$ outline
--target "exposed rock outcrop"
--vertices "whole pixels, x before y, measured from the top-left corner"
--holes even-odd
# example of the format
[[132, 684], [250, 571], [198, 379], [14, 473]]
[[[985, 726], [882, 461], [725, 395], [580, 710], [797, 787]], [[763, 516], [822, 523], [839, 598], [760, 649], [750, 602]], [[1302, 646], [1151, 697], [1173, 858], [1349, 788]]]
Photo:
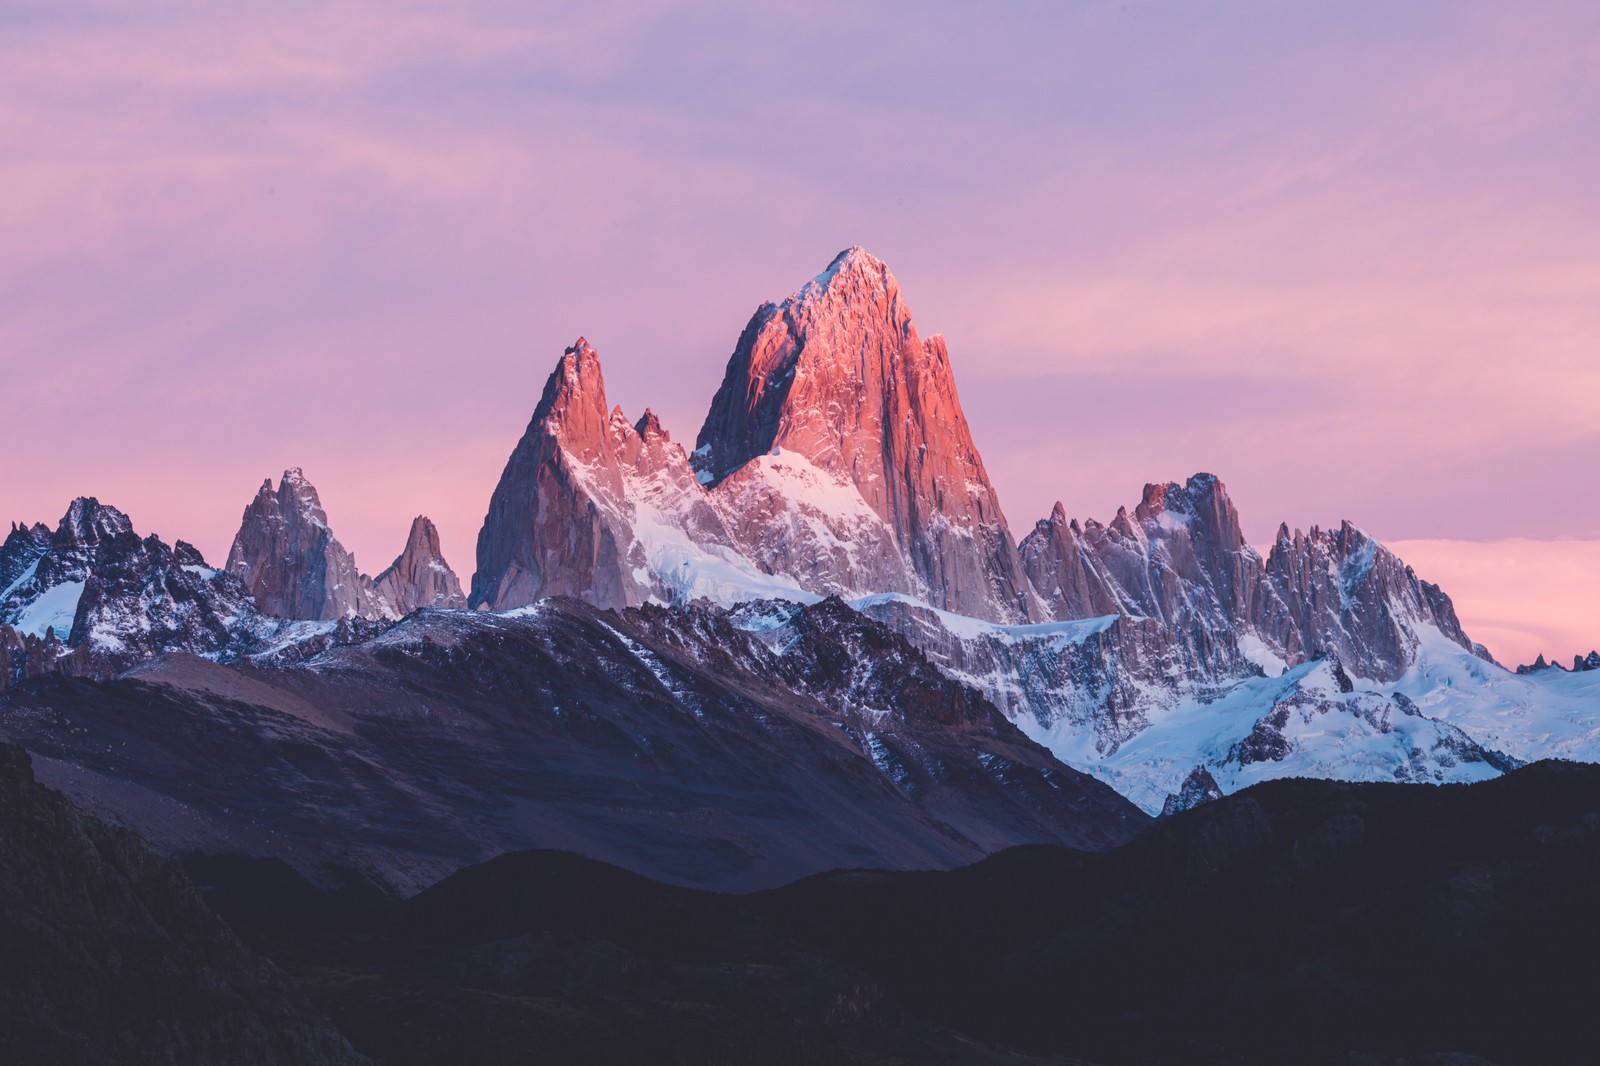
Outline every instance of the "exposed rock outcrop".
[[501, 610], [520, 606], [548, 596], [569, 595], [601, 607], [626, 608], [653, 598], [677, 604], [703, 598], [729, 603], [762, 595], [798, 591], [796, 582], [775, 577], [740, 551], [725, 519], [729, 511], [698, 480], [685, 453], [649, 410], [632, 424], [618, 407], [608, 410], [598, 353], [581, 337], [559, 360], [530, 423], [502, 474], [479, 537], [470, 606]]
[[1410, 566], [1347, 520], [1336, 530], [1313, 529], [1306, 535], [1282, 525], [1264, 568], [1277, 597], [1248, 618], [1257, 632], [1292, 662], [1333, 655], [1358, 676], [1385, 681], [1397, 679], [1413, 661], [1422, 627], [1431, 626], [1452, 642], [1488, 660], [1488, 653], [1465, 635], [1449, 597], [1436, 585], [1420, 580]]
[[1058, 618], [1081, 618], [1110, 613], [1159, 619], [1179, 638], [1198, 625], [1223, 640], [1256, 637], [1289, 665], [1333, 655], [1359, 676], [1392, 681], [1409, 666], [1416, 652], [1419, 626], [1435, 626], [1447, 639], [1484, 658], [1488, 654], [1464, 634], [1447, 595], [1423, 580], [1389, 551], [1347, 521], [1336, 531], [1290, 532], [1283, 526], [1266, 561], [1244, 541], [1237, 512], [1223, 485], [1213, 474], [1196, 474], [1184, 484], [1146, 485], [1141, 502], [1131, 515], [1123, 508], [1109, 524], [1069, 522], [1060, 506], [1024, 540], [1021, 549], [1027, 571]]
[[345, 615], [334, 624], [266, 617], [238, 576], [211, 567], [195, 547], [181, 540], [171, 547], [155, 535], [139, 536], [125, 513], [90, 498], [75, 499], [47, 544], [0, 601], [0, 691], [45, 674], [103, 680], [170, 653], [188, 653], [227, 663], [247, 657], [264, 664], [298, 661], [334, 646], [372, 637], [388, 623]]
[[456, 575], [442, 556], [438, 532], [430, 519], [419, 515], [414, 520], [404, 549], [391, 565], [374, 580], [375, 594], [401, 616], [426, 607], [465, 608], [466, 600]]
[[267, 478], [246, 510], [225, 564], [226, 571], [240, 579], [263, 613], [279, 618], [302, 620], [334, 620], [347, 617], [377, 618], [394, 617], [396, 611], [377, 594], [370, 579], [359, 572], [354, 558], [334, 537], [316, 490], [298, 467], [286, 470], [276, 490]]
[[680, 882], [727, 889], [766, 887], [833, 867], [949, 867], [1017, 843], [1056, 842], [1091, 848], [1123, 843], [1147, 819], [1108, 787], [1060, 763], [969, 688], [942, 676], [905, 640], [840, 603], [788, 604], [755, 620], [703, 606], [603, 612], [573, 599], [554, 598], [510, 615], [426, 610], [355, 644], [323, 650], [312, 664], [261, 670], [174, 655], [102, 685], [51, 677], [20, 685], [0, 698], [0, 732], [67, 770], [49, 780], [73, 797], [138, 829], [164, 850], [277, 856], [324, 885], [360, 877], [404, 895], [464, 864], [524, 846], [565, 847]]
[[529, 425], [510, 458], [493, 495], [479, 536], [470, 605], [500, 610], [556, 595], [572, 596], [600, 606], [626, 606], [642, 603], [647, 588], [636, 573], [644, 563], [632, 533], [620, 463], [613, 447], [613, 423], [608, 411], [598, 353], [581, 337], [563, 355], [547, 383]]
[[1570, 669], [1555, 661], [1548, 661], [1541, 652], [1533, 663], [1518, 665], [1515, 669], [1516, 674], [1526, 676], [1553, 670], [1558, 672], [1579, 673], [1600, 669], [1600, 651], [1592, 651], [1586, 656], [1576, 653], [1573, 658], [1573, 664]]
[[48, 674], [65, 674], [71, 676], [88, 676], [94, 672], [87, 648], [72, 649], [51, 629], [43, 637], [30, 633], [22, 633], [8, 625], [0, 624], [0, 693], [19, 683]]
[[[882, 262], [852, 247], [791, 298], [759, 307], [740, 337], [691, 456], [686, 456], [649, 412], [634, 424], [607, 404], [598, 356], [582, 339], [564, 354], [497, 488], [480, 539], [472, 605], [504, 610], [557, 594], [620, 610], [652, 601], [682, 605], [704, 598], [727, 606], [759, 599], [841, 597], [911, 639], [941, 670], [972, 684], [1064, 758], [1107, 760], [1172, 710], [1212, 704], [1242, 686], [1324, 659], [1337, 662], [1329, 711], [1369, 717], [1355, 683], [1400, 680], [1438, 636], [1483, 660], [1488, 654], [1464, 634], [1448, 598], [1355, 527], [1281, 535], [1266, 560], [1245, 541], [1237, 510], [1219, 478], [1202, 472], [1181, 483], [1147, 484], [1138, 504], [1106, 522], [1071, 520], [1062, 504], [1015, 545], [968, 430], [942, 340], [919, 338], [895, 279]], [[1244, 732], [1279, 698], [1268, 685], [1234, 704], [1262, 698]], [[1388, 752], [1403, 775], [1426, 775], [1405, 752]], [[1336, 761], [1319, 749], [1312, 770]], [[1179, 780], [1165, 778], [1156, 804]]]
[[13, 523], [10, 532], [4, 542], [0, 544], [0, 603], [4, 602], [18, 585], [32, 574], [34, 565], [49, 550], [51, 530], [41, 522], [31, 526]]
[[155, 536], [139, 537], [125, 514], [90, 497], [74, 500], [45, 547], [0, 602], [0, 623], [10, 627], [13, 636], [0, 640], [0, 665], [12, 681], [53, 671], [78, 676], [105, 676], [168, 651], [181, 650], [204, 654], [221, 653], [258, 638], [272, 626], [258, 615], [247, 591], [237, 579], [209, 567], [194, 547], [180, 540], [172, 548]]
[[1181, 812], [1187, 811], [1222, 798], [1223, 793], [1210, 773], [1204, 766], [1197, 766], [1184, 780], [1178, 792], [1169, 794], [1163, 806], [1160, 817], [1165, 818]]
[[[1017, 621], [1038, 613], [999, 502], [968, 431], [943, 338], [920, 339], [888, 266], [858, 247], [842, 252], [822, 274], [781, 304], [763, 304], [744, 329], [696, 443], [695, 466], [712, 487], [743, 474], [746, 482], [760, 476], [748, 466], [769, 455], [813, 468], [820, 476], [816, 539], [836, 539], [846, 550], [829, 554], [806, 548], [806, 568], [792, 571], [807, 589], [815, 583], [861, 592], [910, 591], [938, 607], [991, 621]], [[852, 489], [866, 507], [840, 508], [834, 498]], [[831, 512], [843, 510], [848, 524], [838, 529], [828, 522]], [[885, 529], [862, 522], [858, 510], [877, 515]], [[760, 552], [761, 540], [745, 536], [744, 541]], [[890, 541], [901, 560], [889, 557]], [[779, 570], [760, 554], [757, 561]], [[770, 499], [780, 493], [756, 491]]]

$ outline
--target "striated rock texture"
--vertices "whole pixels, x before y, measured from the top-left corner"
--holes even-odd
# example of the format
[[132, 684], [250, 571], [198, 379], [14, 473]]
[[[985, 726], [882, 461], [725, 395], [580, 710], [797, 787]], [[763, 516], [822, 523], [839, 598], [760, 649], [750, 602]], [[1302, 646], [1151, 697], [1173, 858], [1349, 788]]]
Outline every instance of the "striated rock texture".
[[647, 593], [635, 572], [642, 565], [629, 522], [621, 468], [615, 452], [598, 353], [581, 337], [563, 355], [547, 383], [528, 428], [514, 450], [493, 495], [477, 544], [477, 569], [473, 577], [470, 605], [498, 610], [523, 605], [548, 596], [569, 595], [603, 607], [641, 604]]
[[[481, 534], [471, 604], [504, 610], [550, 595], [572, 595], [604, 608], [708, 598], [726, 605], [757, 598], [841, 596], [853, 600], [895, 594], [970, 618], [1006, 624], [1121, 616], [1102, 675], [1065, 677], [1058, 663], [1042, 672], [1086, 692], [1108, 693], [1102, 741], [1139, 728], [1139, 704], [1161, 703], [1173, 682], [1216, 684], [1334, 654], [1359, 676], [1391, 681], [1410, 667], [1423, 626], [1476, 653], [1445, 596], [1356, 529], [1283, 538], [1266, 561], [1244, 540], [1237, 511], [1217, 477], [1199, 473], [1185, 483], [1148, 484], [1138, 505], [1106, 523], [1069, 520], [1062, 505], [1015, 546], [964, 421], [943, 342], [919, 338], [893, 276], [881, 261], [853, 247], [786, 302], [760, 307], [738, 342], [692, 455], [687, 458], [649, 412], [634, 425], [607, 404], [598, 354], [581, 338], [562, 358], [498, 486]], [[939, 661], [960, 673], [981, 676], [993, 665], [954, 654]], [[924, 640], [929, 627], [911, 618], [906, 633]], [[985, 689], [1005, 706], [1003, 686]]]
[[653, 599], [682, 604], [701, 597], [728, 604], [757, 596], [799, 591], [796, 582], [775, 576], [741, 551], [729, 529], [729, 509], [699, 482], [685, 453], [649, 410], [632, 424], [618, 407], [608, 410], [598, 353], [581, 337], [559, 360], [525, 434], [516, 447], [497, 486], [480, 535], [470, 605], [503, 611], [552, 595], [570, 595], [600, 607], [625, 608]]
[[50, 675], [104, 680], [171, 653], [187, 653], [225, 662], [248, 658], [263, 665], [299, 661], [338, 645], [370, 638], [387, 623], [350, 617], [323, 623], [268, 618], [257, 609], [254, 599], [238, 577], [208, 565], [197, 549], [182, 540], [170, 547], [156, 535], [139, 536], [124, 513], [89, 497], [74, 500], [55, 532], [48, 534], [45, 548], [0, 599], [0, 692], [25, 681]]
[[[744, 329], [696, 443], [695, 465], [710, 485], [719, 486], [762, 456], [798, 457], [833, 484], [850, 487], [885, 526], [886, 537], [848, 513], [853, 529], [824, 531], [859, 551], [809, 555], [807, 570], [794, 572], [804, 585], [817, 581], [861, 592], [910, 591], [939, 607], [988, 620], [1013, 621], [1034, 615], [1033, 597], [997, 499], [972, 440], [960, 404], [943, 338], [920, 339], [894, 277], [881, 261], [855, 246], [840, 254], [822, 274], [781, 304], [763, 304]], [[896, 567], [885, 551], [889, 537], [903, 561]], [[763, 542], [747, 535], [744, 540], [760, 550]]]
[[1182, 484], [1148, 485], [1132, 515], [1122, 508], [1110, 524], [1068, 522], [1060, 504], [1019, 546], [1026, 570], [1055, 618], [1082, 618], [1111, 613], [1158, 620], [1173, 630], [1175, 639], [1195, 639], [1197, 629], [1235, 643], [1252, 636], [1288, 665], [1333, 655], [1359, 676], [1385, 681], [1397, 678], [1413, 662], [1420, 626], [1434, 626], [1449, 640], [1486, 659], [1488, 654], [1464, 634], [1448, 597], [1436, 586], [1423, 581], [1388, 550], [1346, 521], [1337, 532], [1290, 533], [1285, 525], [1266, 561], [1243, 539], [1238, 514], [1221, 481], [1202, 472]]
[[376, 596], [402, 616], [426, 607], [465, 608], [466, 600], [456, 575], [442, 556], [437, 529], [425, 515], [414, 518], [404, 551], [373, 581]]
[[1141, 502], [1131, 514], [1123, 507], [1109, 524], [1068, 522], [1059, 503], [1049, 519], [1040, 522], [1020, 547], [1026, 570], [1056, 618], [1082, 618], [1111, 613], [1158, 620], [1170, 626], [1224, 627], [1259, 613], [1263, 594], [1260, 558], [1244, 541], [1237, 512], [1221, 482], [1210, 474], [1197, 474], [1184, 484], [1146, 485]]
[[271, 964], [252, 953], [207, 907], [179, 869], [133, 834], [85, 816], [59, 795], [35, 783], [28, 754], [18, 746], [0, 743], [0, 959], [0, 1061], [74, 1066], [109, 1062], [183, 1064], [356, 1064], [366, 1062]]
[[1347, 520], [1335, 531], [1312, 528], [1308, 536], [1282, 525], [1264, 567], [1277, 601], [1250, 617], [1256, 631], [1291, 662], [1331, 656], [1359, 676], [1386, 682], [1398, 678], [1413, 661], [1420, 626], [1432, 626], [1454, 643], [1488, 660], [1488, 652], [1465, 635], [1448, 596], [1436, 585], [1420, 580], [1410, 566]]
[[[765, 599], [841, 598], [910, 639], [941, 670], [976, 687], [1058, 756], [1109, 775], [1134, 773], [1129, 745], [1152, 727], [1229, 699], [1229, 723], [1213, 736], [1182, 730], [1136, 787], [1159, 803], [1198, 762], [1208, 760], [1219, 781], [1232, 782], [1261, 764], [1226, 759], [1284, 699], [1275, 686], [1255, 684], [1324, 659], [1337, 660], [1344, 683], [1397, 683], [1429, 648], [1488, 658], [1463, 632], [1447, 597], [1355, 527], [1281, 536], [1266, 560], [1244, 540], [1239, 514], [1220, 479], [1201, 472], [1183, 483], [1147, 484], [1138, 504], [1106, 522], [1070, 520], [1062, 504], [1015, 545], [965, 423], [943, 342], [919, 337], [895, 280], [882, 262], [853, 247], [787, 301], [760, 307], [738, 341], [691, 456], [686, 456], [649, 412], [633, 424], [607, 403], [597, 354], [582, 339], [564, 354], [498, 486], [480, 538], [472, 605], [504, 610], [557, 594], [620, 610], [651, 601], [682, 605], [704, 598], [725, 606]], [[1295, 677], [1287, 685], [1312, 684], [1296, 705], [1332, 715], [1379, 754], [1370, 761], [1407, 780], [1478, 773], [1482, 759], [1458, 757], [1459, 740], [1441, 723], [1411, 723], [1406, 709]], [[1283, 771], [1352, 773], [1342, 754], [1316, 740], [1309, 725], [1283, 742], [1302, 749]]]
[[8, 625], [0, 624], [0, 693], [22, 682], [49, 674], [64, 674], [70, 676], [85, 676], [93, 673], [87, 650], [81, 647], [74, 652], [53, 630], [43, 637], [21, 632]]
[[225, 569], [243, 582], [262, 612], [279, 618], [305, 620], [334, 620], [347, 617], [378, 618], [395, 616], [395, 610], [376, 593], [370, 579], [360, 573], [353, 557], [334, 537], [316, 490], [298, 467], [286, 470], [276, 490], [268, 478], [244, 513], [241, 526], [230, 549]]

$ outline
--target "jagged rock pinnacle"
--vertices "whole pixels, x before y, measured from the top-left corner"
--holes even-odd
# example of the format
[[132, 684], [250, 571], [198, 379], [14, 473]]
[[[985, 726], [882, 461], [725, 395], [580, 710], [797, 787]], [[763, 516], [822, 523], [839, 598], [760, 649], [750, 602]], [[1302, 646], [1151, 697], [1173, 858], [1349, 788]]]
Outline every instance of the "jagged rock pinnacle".
[[467, 602], [457, 578], [442, 556], [438, 531], [426, 516], [420, 515], [413, 520], [405, 548], [392, 564], [374, 580], [376, 592], [402, 616], [426, 607], [464, 608]]
[[394, 613], [373, 590], [371, 580], [359, 572], [353, 557], [333, 535], [316, 489], [298, 467], [286, 469], [276, 491], [268, 478], [245, 511], [224, 568], [240, 580], [265, 614], [288, 619], [329, 620], [352, 617], [373, 618], [390, 617]]

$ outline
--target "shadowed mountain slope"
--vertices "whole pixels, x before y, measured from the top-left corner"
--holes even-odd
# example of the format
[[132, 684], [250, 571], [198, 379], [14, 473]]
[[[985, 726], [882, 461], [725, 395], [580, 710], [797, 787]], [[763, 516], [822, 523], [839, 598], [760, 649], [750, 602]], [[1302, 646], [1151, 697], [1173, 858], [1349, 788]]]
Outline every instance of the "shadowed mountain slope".
[[1107, 786], [1060, 764], [972, 690], [943, 679], [909, 643], [834, 600], [807, 607], [768, 604], [757, 618], [704, 609], [647, 608], [618, 615], [559, 598], [511, 615], [426, 610], [370, 639], [329, 649], [298, 663], [220, 665], [195, 656], [169, 655], [110, 682], [50, 676], [24, 681], [0, 696], [0, 733], [33, 750], [42, 778], [92, 810], [135, 828], [168, 852], [204, 851], [281, 858], [322, 884], [369, 883], [391, 892], [412, 892], [466, 863], [531, 846], [570, 848], [668, 881], [712, 887], [753, 889], [840, 865], [945, 868], [1024, 841], [1108, 848], [1127, 839], [1148, 820]]
[[[993, 1042], [1047, 1056], [1081, 1056], [1107, 1064], [1338, 1064], [1342, 1066], [1468, 1066], [1587, 1062], [1592, 1046], [1588, 1006], [1600, 989], [1594, 966], [1600, 931], [1590, 897], [1600, 871], [1600, 767], [1543, 762], [1470, 787], [1272, 781], [1163, 820], [1123, 847], [1100, 855], [1047, 846], [1016, 848], [959, 870], [913, 873], [839, 870], [751, 896], [723, 896], [663, 886], [577, 856], [546, 852], [515, 854], [458, 873], [403, 904], [339, 918], [334, 949], [306, 974], [319, 1001], [363, 1049], [416, 1063], [394, 1034], [401, 1010], [419, 1035], [464, 1009], [492, 1026], [524, 1026], [534, 1034], [579, 1010], [621, 1018], [615, 1037], [637, 1034], [648, 1011], [671, 1001], [677, 1022], [653, 1014], [661, 1057], [720, 1046], [690, 1019], [729, 1010], [789, 1036], [776, 1062], [997, 1061]], [[251, 927], [278, 944], [292, 968], [305, 938], [323, 945], [333, 925], [306, 912], [257, 913]], [[927, 1040], [919, 1054], [845, 1055], [861, 1024], [874, 1033]]]
[[363, 1062], [288, 980], [248, 949], [208, 910], [178, 867], [131, 833], [89, 818], [32, 778], [27, 754], [15, 745], [0, 745], [0, 1061], [70, 1066], [107, 1063], [192, 1064], [356, 1064]]

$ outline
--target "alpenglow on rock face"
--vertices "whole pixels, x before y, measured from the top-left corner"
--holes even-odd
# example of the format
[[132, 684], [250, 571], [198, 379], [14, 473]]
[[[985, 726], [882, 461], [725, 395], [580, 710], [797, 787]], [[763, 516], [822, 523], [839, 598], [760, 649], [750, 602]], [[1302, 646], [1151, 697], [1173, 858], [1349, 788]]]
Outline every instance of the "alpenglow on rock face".
[[[603, 608], [709, 600], [725, 607], [773, 597], [807, 604], [834, 595], [902, 634], [946, 674], [980, 689], [1030, 736], [1158, 809], [1191, 770], [1204, 770], [1225, 788], [1277, 773], [1389, 775], [1404, 780], [1467, 780], [1510, 764], [1499, 752], [1379, 688], [1426, 694], [1431, 670], [1471, 671], [1488, 656], [1463, 633], [1448, 598], [1354, 526], [1281, 535], [1266, 559], [1246, 542], [1237, 510], [1220, 480], [1209, 474], [1146, 486], [1139, 502], [1106, 522], [1071, 520], [1062, 504], [1015, 544], [964, 419], [943, 340], [920, 338], [892, 273], [866, 251], [851, 247], [790, 298], [760, 306], [739, 338], [690, 456], [649, 412], [634, 424], [607, 403], [597, 353], [582, 339], [564, 353], [494, 495], [479, 541], [472, 606], [503, 609], [568, 594]], [[1355, 677], [1356, 692], [1327, 680]]]
[[563, 355], [547, 383], [529, 425], [512, 454], [496, 488], [477, 543], [477, 569], [472, 580], [471, 605], [503, 610], [554, 595], [569, 595], [603, 607], [624, 607], [644, 603], [645, 592], [637, 574], [643, 557], [636, 557], [621, 469], [613, 441], [598, 353], [581, 337]]
[[334, 537], [317, 493], [298, 467], [286, 470], [276, 490], [267, 478], [246, 510], [224, 568], [242, 581], [264, 613], [281, 618], [307, 620], [334, 620], [350, 617], [375, 618], [393, 616], [394, 612], [375, 592], [371, 580], [358, 571], [354, 558]]
[[[760, 306], [736, 345], [691, 457], [687, 457], [648, 411], [635, 425], [607, 403], [598, 353], [582, 338], [563, 354], [497, 487], [479, 539], [471, 605], [504, 610], [550, 595], [572, 595], [604, 608], [708, 598], [728, 605], [765, 596], [861, 598], [891, 594], [981, 621], [1008, 624], [1123, 617], [1121, 652], [1107, 651], [1127, 701], [1129, 680], [1163, 681], [1178, 667], [1190, 681], [1247, 676], [1257, 663], [1289, 665], [1332, 654], [1363, 676], [1393, 680], [1411, 664], [1418, 626], [1435, 627], [1458, 646], [1482, 654], [1462, 631], [1446, 596], [1348, 523], [1337, 534], [1283, 535], [1266, 561], [1244, 540], [1238, 513], [1219, 479], [1205, 473], [1177, 483], [1147, 485], [1139, 505], [1107, 522], [1069, 520], [1062, 505], [1015, 545], [961, 411], [947, 352], [940, 338], [920, 339], [892, 273], [870, 253], [851, 247], [787, 301]], [[1103, 688], [1106, 678], [1060, 680]]]
[[598, 355], [582, 338], [564, 353], [495, 491], [479, 541], [471, 604], [503, 610], [549, 595], [573, 595], [600, 606], [627, 607], [654, 597], [676, 603], [702, 597], [729, 603], [769, 595], [851, 596], [893, 591], [980, 618], [1014, 622], [1040, 613], [996, 498], [966, 426], [942, 339], [920, 340], [887, 267], [860, 249], [850, 249], [789, 300], [760, 308], [740, 338], [691, 460], [648, 412], [635, 424], [607, 406]]
[[840, 254], [823, 273], [782, 304], [763, 304], [745, 327], [698, 438], [694, 463], [710, 485], [772, 477], [755, 465], [764, 456], [798, 457], [835, 484], [852, 488], [886, 527], [885, 543], [862, 545], [867, 551], [843, 554], [822, 565], [833, 584], [865, 592], [908, 591], [940, 608], [993, 621], [1018, 621], [1035, 615], [1032, 593], [994, 491], [973, 442], [960, 405], [944, 339], [920, 339], [895, 279], [884, 263], [855, 246]]

